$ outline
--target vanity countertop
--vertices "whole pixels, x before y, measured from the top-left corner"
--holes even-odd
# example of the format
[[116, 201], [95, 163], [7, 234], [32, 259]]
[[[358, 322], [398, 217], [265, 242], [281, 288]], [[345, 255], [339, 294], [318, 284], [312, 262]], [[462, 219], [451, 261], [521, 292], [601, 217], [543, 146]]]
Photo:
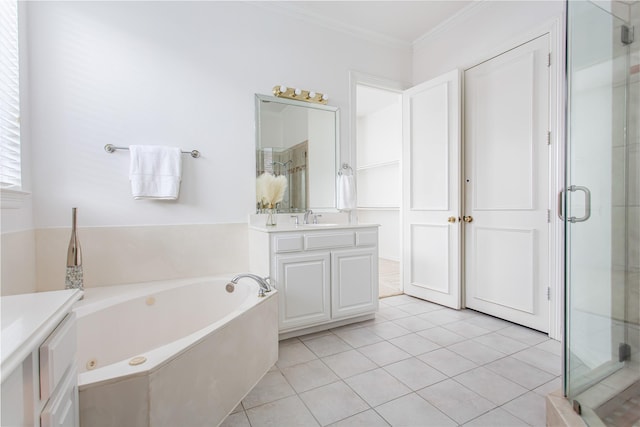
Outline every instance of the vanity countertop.
[[250, 224], [250, 228], [255, 230], [269, 233], [286, 232], [299, 231], [303, 232], [316, 231], [340, 229], [355, 229], [364, 228], [379, 227], [379, 224], [365, 224], [361, 223], [355, 224], [338, 224], [330, 223], [308, 224], [301, 224], [297, 225], [288, 223], [268, 227], [265, 225]]
[[71, 310], [72, 305], [82, 297], [82, 291], [75, 289], [24, 294], [0, 297], [1, 321], [1, 380], [4, 381], [22, 362], [55, 328]]

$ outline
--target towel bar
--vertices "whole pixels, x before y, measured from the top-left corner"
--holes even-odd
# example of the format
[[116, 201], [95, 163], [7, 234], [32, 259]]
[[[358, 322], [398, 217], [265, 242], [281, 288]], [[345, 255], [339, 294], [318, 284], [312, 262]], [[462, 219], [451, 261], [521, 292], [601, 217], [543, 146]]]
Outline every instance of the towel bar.
[[[127, 147], [114, 146], [113, 144], [107, 144], [104, 146], [104, 150], [109, 153], [112, 153], [117, 150], [129, 150], [129, 148]], [[194, 150], [190, 151], [180, 151], [184, 154], [190, 154], [192, 158], [196, 158], [200, 157], [200, 152], [197, 150]]]

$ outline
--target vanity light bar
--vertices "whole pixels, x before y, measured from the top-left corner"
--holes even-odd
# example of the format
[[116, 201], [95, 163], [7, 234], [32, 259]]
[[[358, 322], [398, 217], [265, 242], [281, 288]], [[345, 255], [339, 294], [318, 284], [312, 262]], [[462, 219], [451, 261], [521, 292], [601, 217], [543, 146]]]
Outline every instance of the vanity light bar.
[[329, 97], [325, 94], [319, 93], [313, 91], [309, 91], [296, 88], [290, 88], [283, 85], [276, 85], [273, 89], [273, 93], [276, 97], [280, 97], [302, 101], [318, 103], [322, 104], [326, 104]]

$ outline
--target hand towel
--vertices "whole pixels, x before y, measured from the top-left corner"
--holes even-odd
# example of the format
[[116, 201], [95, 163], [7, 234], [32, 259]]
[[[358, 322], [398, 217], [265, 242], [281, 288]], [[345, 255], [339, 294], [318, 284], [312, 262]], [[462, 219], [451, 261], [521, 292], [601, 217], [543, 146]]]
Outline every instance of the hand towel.
[[131, 158], [130, 167], [130, 180], [134, 199], [149, 199], [174, 200], [178, 199], [182, 169], [181, 148], [147, 145], [131, 145], [129, 149]]
[[337, 193], [337, 208], [340, 210], [348, 211], [356, 208], [356, 192], [354, 176], [350, 175], [341, 174], [338, 178]]

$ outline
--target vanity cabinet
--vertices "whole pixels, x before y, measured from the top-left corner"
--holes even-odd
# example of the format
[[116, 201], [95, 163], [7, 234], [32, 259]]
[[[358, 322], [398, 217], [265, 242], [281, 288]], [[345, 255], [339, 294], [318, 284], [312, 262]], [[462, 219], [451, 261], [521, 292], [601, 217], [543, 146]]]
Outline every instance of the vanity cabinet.
[[322, 227], [303, 226], [298, 228], [287, 227], [272, 229], [251, 228], [250, 233], [250, 270], [254, 273], [270, 277], [272, 285], [278, 289], [279, 311], [279, 329], [281, 336], [293, 336], [313, 331], [309, 328], [323, 329], [373, 317], [378, 307], [378, 235], [377, 226], [349, 227], [318, 229]]
[[75, 314], [71, 312], [72, 305], [81, 297], [82, 292], [77, 290], [68, 290], [2, 297], [2, 345], [1, 426], [54, 427], [52, 426], [75, 427], [79, 426], [79, 411], [76, 358], [76, 321]]

